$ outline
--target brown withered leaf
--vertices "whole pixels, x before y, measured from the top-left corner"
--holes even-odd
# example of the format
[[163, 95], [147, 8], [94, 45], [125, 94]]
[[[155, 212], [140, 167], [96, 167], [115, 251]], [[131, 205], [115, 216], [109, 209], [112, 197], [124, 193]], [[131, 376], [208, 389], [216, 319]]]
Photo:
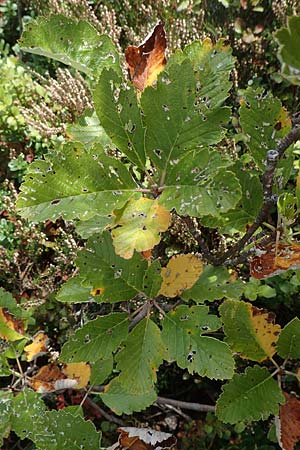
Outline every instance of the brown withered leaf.
[[59, 368], [56, 363], [51, 363], [51, 364], [41, 367], [37, 374], [32, 377], [28, 380], [29, 385], [36, 391], [40, 393], [44, 393], [51, 392], [63, 389], [75, 388], [78, 384], [78, 380], [68, 378]]
[[148, 428], [122, 427], [117, 430], [120, 434], [119, 438], [117, 443], [107, 450], [123, 450], [127, 449], [134, 450], [154, 450], [173, 449], [177, 441], [175, 437], [168, 433], [161, 432]]
[[140, 46], [130, 46], [126, 49], [125, 56], [132, 83], [136, 86], [139, 91], [143, 91], [146, 86], [151, 86], [156, 79], [159, 73], [164, 69], [166, 62], [165, 54], [166, 44], [166, 37], [163, 23], [158, 23], [149, 37], [148, 35]]
[[44, 331], [38, 331], [33, 337], [32, 339], [32, 343], [24, 347], [24, 350], [26, 354], [26, 358], [28, 362], [29, 362], [44, 354], [48, 352], [49, 339], [47, 335], [46, 335]]
[[300, 441], [300, 400], [294, 397], [287, 393], [283, 392], [286, 399], [286, 403], [280, 406], [279, 425], [277, 432], [279, 443], [282, 449], [287, 450], [294, 450], [296, 443]]
[[275, 242], [272, 242], [263, 247], [258, 245], [256, 249], [257, 256], [253, 258], [250, 264], [250, 273], [253, 278], [260, 279], [277, 275], [290, 269], [300, 269], [300, 245], [297, 243], [291, 243], [279, 242], [277, 246]]
[[6, 310], [8, 309], [0, 307], [0, 338], [10, 341], [14, 341], [23, 338], [24, 330], [24, 324], [23, 320], [19, 319], [10, 313]]

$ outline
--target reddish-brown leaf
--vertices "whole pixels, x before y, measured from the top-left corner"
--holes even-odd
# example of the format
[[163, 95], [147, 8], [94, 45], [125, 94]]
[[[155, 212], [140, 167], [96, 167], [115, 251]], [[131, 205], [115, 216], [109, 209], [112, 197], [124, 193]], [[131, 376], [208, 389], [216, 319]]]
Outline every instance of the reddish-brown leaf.
[[278, 436], [281, 447], [285, 450], [294, 450], [295, 445], [300, 439], [300, 400], [284, 392], [284, 395], [286, 399], [286, 403], [280, 407], [280, 423], [279, 436]]
[[166, 45], [166, 40], [164, 27], [163, 23], [159, 23], [154, 29], [151, 35], [147, 37], [143, 43], [139, 46], [130, 46], [126, 49], [125, 56], [130, 75], [131, 80], [140, 92], [146, 87], [152, 85], [157, 78], [158, 74], [163, 70], [166, 63], [165, 53]]

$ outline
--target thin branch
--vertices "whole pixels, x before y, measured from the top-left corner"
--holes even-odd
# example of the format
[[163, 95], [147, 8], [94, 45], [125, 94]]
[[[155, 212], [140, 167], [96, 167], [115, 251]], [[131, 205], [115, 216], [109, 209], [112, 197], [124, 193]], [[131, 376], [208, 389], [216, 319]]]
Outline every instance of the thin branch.
[[149, 300], [145, 302], [145, 303], [138, 314], [135, 316], [129, 325], [129, 329], [130, 331], [142, 320], [148, 315], [150, 311], [152, 306], [152, 302]]
[[107, 420], [110, 422], [112, 422], [120, 426], [124, 426], [125, 424], [122, 420], [108, 413], [104, 410], [97, 404], [89, 398], [86, 398], [84, 402], [84, 405], [88, 406], [94, 409], [100, 414]]
[[164, 404], [174, 406], [178, 408], [186, 409], [191, 410], [202, 412], [215, 412], [215, 407], [216, 406], [197, 403], [181, 401], [175, 399], [171, 399], [158, 396], [160, 397], [157, 397], [156, 403], [160, 404]]
[[215, 259], [215, 264], [220, 265], [224, 263], [228, 259], [233, 257], [236, 253], [240, 253], [256, 231], [265, 220], [272, 206], [276, 203], [277, 199], [272, 192], [275, 170], [280, 159], [290, 145], [300, 139], [300, 128], [298, 123], [279, 143], [276, 150], [269, 150], [267, 153], [267, 162], [265, 172], [264, 172], [262, 181], [263, 187], [263, 195], [264, 195], [262, 207], [253, 223], [241, 239], [232, 247], [226, 252]]

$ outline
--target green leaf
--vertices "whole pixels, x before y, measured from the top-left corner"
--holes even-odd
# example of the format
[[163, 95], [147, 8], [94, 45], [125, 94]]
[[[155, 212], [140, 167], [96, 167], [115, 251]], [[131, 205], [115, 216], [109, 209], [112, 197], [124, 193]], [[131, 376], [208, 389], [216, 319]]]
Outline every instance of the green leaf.
[[141, 114], [137, 101], [136, 90], [131, 86], [125, 86], [122, 82], [122, 78], [117, 75], [113, 70], [104, 70], [94, 91], [93, 96], [95, 108], [101, 124], [107, 134], [115, 145], [129, 158], [131, 162], [138, 166], [139, 168], [144, 169], [146, 159], [144, 147], [144, 131]]
[[112, 313], [105, 316], [101, 316], [89, 322], [75, 332], [75, 333], [63, 346], [60, 357], [62, 361], [69, 362], [95, 362], [101, 359], [107, 359], [111, 357], [111, 354], [117, 350], [122, 341], [126, 339], [128, 332], [128, 316], [124, 313]]
[[277, 139], [286, 134], [291, 129], [291, 123], [287, 113], [282, 107], [280, 100], [272, 96], [271, 92], [265, 94], [261, 88], [255, 90], [248, 88], [244, 93], [242, 103], [240, 109], [240, 121], [243, 132], [248, 138], [247, 144], [256, 163], [261, 170], [265, 171], [265, 164], [268, 150], [275, 149], [277, 145]]
[[0, 392], [0, 415], [1, 419], [0, 424], [0, 446], [4, 445], [3, 444], [3, 438], [7, 438], [9, 434], [11, 429], [11, 416], [13, 413], [12, 405], [13, 407], [12, 397], [10, 393], [4, 392]]
[[156, 373], [165, 355], [165, 348], [161, 336], [161, 332], [157, 325], [149, 318], [145, 318], [134, 328], [123, 343], [123, 347], [116, 357], [117, 364], [117, 368], [121, 373], [118, 379], [127, 392], [133, 395], [146, 394], [153, 386], [156, 379]]
[[91, 369], [90, 384], [91, 386], [103, 384], [108, 377], [109, 377], [113, 370], [113, 359], [112, 354], [110, 357], [103, 359], [101, 358], [96, 361], [92, 363], [90, 362]]
[[134, 394], [123, 386], [123, 384], [119, 382], [119, 376], [111, 381], [107, 387], [105, 392], [100, 394], [100, 396], [103, 401], [114, 413], [119, 415], [124, 414], [131, 414], [134, 412], [142, 411], [147, 407], [154, 403], [157, 398], [156, 390], [153, 387], [149, 387], [148, 391]]
[[12, 294], [6, 291], [1, 287], [0, 288], [0, 308], [4, 308], [8, 310], [9, 312], [17, 317], [21, 318], [22, 316], [22, 312], [23, 312], [21, 308], [17, 303], [15, 299], [12, 295]]
[[75, 450], [100, 450], [100, 436], [91, 421], [85, 421], [80, 413], [75, 415], [74, 411], [68, 409], [47, 411], [45, 405], [40, 399], [39, 395], [31, 391], [23, 391], [14, 398], [14, 413], [12, 421], [12, 427], [17, 434], [21, 439], [28, 438], [34, 442], [38, 450], [68, 450], [71, 448]]
[[32, 219], [36, 221], [41, 221], [49, 219], [54, 220], [61, 216], [67, 220], [78, 218], [86, 220], [98, 214], [109, 217], [115, 208], [121, 208], [124, 204], [134, 193], [135, 183], [122, 163], [105, 155], [100, 147], [95, 147], [89, 151], [80, 143], [68, 143], [59, 152], [47, 157], [47, 161], [36, 161], [30, 165], [30, 169], [21, 188], [22, 191], [17, 202], [17, 206], [23, 217]]
[[90, 302], [93, 298], [91, 294], [91, 287], [86, 287], [81, 284], [83, 279], [78, 275], [64, 283], [56, 295], [56, 299], [61, 302], [72, 303], [77, 303]]
[[172, 64], [168, 71], [164, 71], [159, 77], [155, 87], [149, 87], [144, 90], [141, 97], [142, 108], [145, 115], [144, 120], [147, 128], [145, 145], [147, 154], [162, 174], [160, 185], [164, 181], [165, 175], [187, 152], [217, 143], [221, 140], [224, 134], [221, 124], [229, 121], [229, 110], [225, 108], [211, 109], [207, 107], [199, 108], [197, 101], [198, 97], [195, 74], [190, 61], [186, 60], [179, 64]]
[[147, 261], [139, 255], [135, 253], [132, 259], [126, 260], [116, 255], [113, 246], [110, 234], [106, 231], [103, 235], [90, 238], [85, 249], [79, 252], [76, 263], [80, 270], [80, 276], [83, 280], [83, 285], [87, 286], [96, 291], [99, 290], [99, 296], [96, 301], [110, 302], [125, 301], [134, 297], [143, 290], [143, 281], [144, 275], [147, 269]]
[[222, 267], [214, 267], [210, 265], [206, 265], [197, 282], [193, 286], [193, 287], [185, 291], [180, 296], [186, 300], [191, 299], [198, 303], [202, 303], [205, 301], [213, 301], [224, 298], [238, 299], [243, 295], [244, 285], [241, 280], [231, 281], [230, 278], [230, 274], [226, 268]]
[[156, 260], [148, 267], [144, 277], [143, 284], [143, 291], [148, 298], [155, 298], [157, 295], [160, 289], [162, 282], [161, 270], [161, 266], [159, 260]]
[[70, 140], [80, 142], [88, 146], [98, 143], [104, 147], [111, 144], [111, 141], [100, 124], [97, 116], [94, 111], [86, 111], [79, 119], [77, 122], [71, 124], [67, 124], [66, 131], [67, 136]]
[[2, 354], [0, 354], [0, 377], [6, 377], [11, 375], [11, 371], [6, 357]]
[[55, 15], [48, 17], [39, 17], [37, 20], [29, 22], [19, 42], [22, 50], [54, 59], [85, 73], [92, 78], [98, 78], [104, 68], [111, 67], [118, 72], [120, 72], [119, 56], [111, 39], [107, 36], [100, 36], [96, 29], [87, 22], [80, 20], [80, 21], [60, 15]]
[[201, 334], [214, 331], [221, 327], [221, 322], [219, 318], [208, 314], [209, 308], [205, 306], [196, 306], [190, 307], [183, 305], [171, 311], [164, 317], [162, 336], [164, 342], [167, 350], [167, 359], [171, 362], [175, 360], [179, 367], [188, 369], [191, 374], [195, 373], [213, 379], [226, 379], [232, 377], [234, 368], [234, 361], [229, 348], [225, 343], [211, 337], [201, 336]]
[[212, 44], [210, 39], [206, 38], [202, 42], [196, 41], [186, 46], [183, 52], [183, 56], [187, 56], [192, 63], [194, 68], [197, 72], [196, 76], [200, 83], [199, 91], [199, 95], [203, 103], [210, 106], [211, 109], [222, 105], [228, 96], [232, 85], [231, 81], [229, 81], [230, 74], [234, 66], [234, 59], [232, 56], [232, 49], [224, 44], [224, 40], [220, 39], [215, 45]]
[[282, 75], [286, 78], [293, 84], [300, 85], [300, 58], [299, 53], [300, 31], [300, 16], [293, 16], [288, 18], [287, 23], [287, 28], [283, 27], [275, 33], [275, 37], [280, 45], [278, 55], [278, 57], [282, 65]]
[[234, 352], [239, 352], [243, 358], [245, 358], [256, 361], [261, 361], [273, 356], [275, 352], [275, 344], [278, 338], [280, 331], [280, 326], [274, 323], [274, 315], [263, 310], [256, 308], [250, 304], [242, 301], [225, 300], [219, 309], [224, 324], [223, 328], [226, 335], [226, 340]]
[[111, 215], [100, 215], [98, 214], [93, 217], [87, 220], [79, 221], [75, 224], [76, 228], [76, 232], [82, 237], [85, 239], [87, 239], [96, 233], [102, 233], [105, 229], [107, 227], [111, 224], [112, 220], [112, 219]]
[[299, 344], [300, 336], [300, 321], [298, 317], [293, 318], [282, 330], [277, 343], [277, 351], [279, 355], [283, 358], [292, 358], [296, 359], [300, 358], [300, 348]]
[[254, 366], [247, 368], [244, 374], [235, 374], [232, 380], [223, 387], [223, 391], [217, 402], [216, 409], [217, 417], [224, 422], [233, 424], [242, 421], [250, 422], [260, 420], [265, 420], [271, 415], [278, 415], [279, 411], [279, 404], [283, 404], [285, 401], [284, 397], [276, 381], [274, 380], [265, 367]]

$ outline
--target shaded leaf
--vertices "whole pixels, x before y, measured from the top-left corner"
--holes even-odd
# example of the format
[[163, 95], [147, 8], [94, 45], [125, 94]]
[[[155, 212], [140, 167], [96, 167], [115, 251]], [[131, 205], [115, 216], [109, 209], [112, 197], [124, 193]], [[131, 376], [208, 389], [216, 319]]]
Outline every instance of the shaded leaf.
[[191, 299], [202, 304], [205, 301], [212, 301], [224, 298], [238, 299], [242, 296], [244, 289], [244, 283], [240, 280], [235, 280], [231, 279], [231, 276], [227, 269], [223, 267], [215, 267], [208, 265], [204, 267], [203, 272], [192, 288], [182, 293], [181, 297], [187, 300]]
[[178, 307], [164, 316], [162, 336], [167, 350], [167, 358], [170, 362], [175, 360], [179, 367], [188, 369], [191, 374], [195, 373], [213, 379], [224, 379], [232, 377], [234, 368], [234, 361], [229, 348], [225, 343], [214, 338], [200, 335], [205, 333], [217, 330], [221, 326], [221, 322], [219, 318], [208, 314], [209, 308], [205, 306], [194, 306], [190, 308], [184, 305]]
[[160, 261], [156, 260], [148, 267], [144, 277], [143, 284], [143, 291], [148, 298], [154, 298], [157, 296], [160, 289], [162, 283], [161, 268]]
[[104, 359], [104, 358], [97, 359], [95, 362], [90, 363], [91, 369], [90, 385], [92, 386], [96, 385], [100, 385], [105, 382], [111, 373], [113, 369], [113, 360], [112, 353], [110, 356]]
[[238, 352], [242, 358], [258, 361], [262, 361], [273, 356], [276, 351], [276, 343], [281, 330], [280, 325], [275, 324], [275, 315], [271, 312], [266, 312], [265, 310], [257, 308], [248, 303], [242, 301], [226, 300], [219, 308], [224, 325], [224, 331], [226, 335], [226, 341], [231, 347], [233, 351]]
[[39, 19], [29, 22], [19, 42], [23, 51], [45, 56], [54, 59], [71, 66], [85, 73], [92, 78], [97, 78], [104, 68], [112, 67], [118, 72], [120, 72], [119, 56], [111, 40], [108, 36], [100, 36], [96, 29], [87, 22], [80, 20], [80, 21], [61, 15], [53, 15], [49, 17], [37, 17]]
[[117, 254], [126, 259], [132, 258], [134, 251], [141, 252], [151, 249], [160, 242], [160, 232], [166, 231], [169, 226], [171, 217], [169, 211], [155, 201], [141, 196], [138, 200], [130, 200], [120, 213], [116, 212], [115, 227], [112, 232], [113, 243]]
[[137, 101], [136, 92], [134, 88], [125, 86], [121, 77], [117, 75], [115, 71], [111, 70], [104, 70], [93, 92], [93, 97], [95, 108], [97, 114], [101, 125], [113, 143], [119, 149], [128, 157], [130, 161], [142, 169], [144, 169], [146, 159], [144, 147], [144, 130], [141, 113]]
[[17, 202], [17, 206], [24, 218], [32, 218], [36, 221], [41, 221], [49, 219], [54, 220], [61, 216], [67, 220], [78, 218], [86, 220], [98, 214], [109, 217], [115, 208], [122, 207], [134, 193], [135, 183], [122, 163], [105, 155], [100, 147], [96, 147], [89, 151], [81, 143], [67, 143], [59, 152], [47, 157], [47, 161], [40, 160], [32, 163], [21, 188], [22, 191]]
[[299, 53], [300, 31], [300, 18], [296, 16], [292, 16], [287, 18], [287, 27], [283, 27], [275, 33], [275, 37], [280, 45], [278, 55], [282, 65], [282, 75], [286, 78], [293, 84], [300, 85], [300, 60]]
[[182, 254], [173, 256], [169, 261], [166, 267], [162, 269], [161, 273], [163, 281], [159, 293], [167, 297], [175, 297], [181, 294], [184, 290], [189, 288], [194, 285], [199, 276], [202, 272], [203, 268], [203, 264], [200, 258], [192, 254]]
[[277, 344], [277, 351], [279, 355], [283, 358], [293, 358], [297, 359], [300, 358], [300, 348], [299, 344], [300, 336], [300, 321], [298, 317], [293, 318], [282, 330], [278, 339]]
[[82, 278], [84, 286], [89, 286], [94, 295], [97, 289], [99, 293], [97, 301], [108, 302], [126, 301], [132, 298], [143, 290], [143, 278], [148, 266], [146, 261], [139, 255], [135, 253], [132, 259], [126, 260], [116, 255], [113, 246], [110, 234], [106, 231], [103, 235], [90, 238], [85, 249], [79, 252], [76, 260], [76, 264], [80, 269], [80, 277]]
[[[247, 135], [248, 140], [247, 144], [255, 162], [263, 172], [265, 169], [265, 164], [268, 151], [276, 148], [278, 139], [285, 135], [291, 129], [291, 122], [287, 112], [283, 108], [279, 99], [273, 97], [271, 93], [265, 94], [262, 89], [253, 90], [252, 88], [248, 88], [244, 93], [240, 109], [240, 121], [243, 132]], [[280, 130], [278, 126], [277, 126], [280, 122]]]
[[294, 450], [296, 443], [300, 441], [300, 400], [294, 397], [283, 391], [284, 396], [286, 400], [285, 404], [280, 406], [280, 415], [279, 413], [280, 426], [278, 438], [280, 446], [284, 450]]
[[164, 27], [163, 23], [159, 23], [154, 29], [151, 35], [145, 39], [145, 41], [139, 46], [130, 46], [126, 49], [125, 54], [126, 61], [132, 83], [137, 87], [139, 91], [143, 91], [144, 88], [153, 84], [156, 80], [159, 73], [163, 70], [166, 63], [165, 53], [166, 45], [166, 40]]
[[216, 409], [217, 417], [225, 423], [235, 423], [243, 421], [248, 422], [260, 420], [266, 420], [271, 414], [276, 415], [279, 411], [279, 404], [284, 404], [284, 397], [277, 383], [272, 377], [265, 367], [253, 366], [255, 367], [248, 367], [244, 374], [235, 374], [232, 380], [223, 386], [223, 391], [217, 402]]

